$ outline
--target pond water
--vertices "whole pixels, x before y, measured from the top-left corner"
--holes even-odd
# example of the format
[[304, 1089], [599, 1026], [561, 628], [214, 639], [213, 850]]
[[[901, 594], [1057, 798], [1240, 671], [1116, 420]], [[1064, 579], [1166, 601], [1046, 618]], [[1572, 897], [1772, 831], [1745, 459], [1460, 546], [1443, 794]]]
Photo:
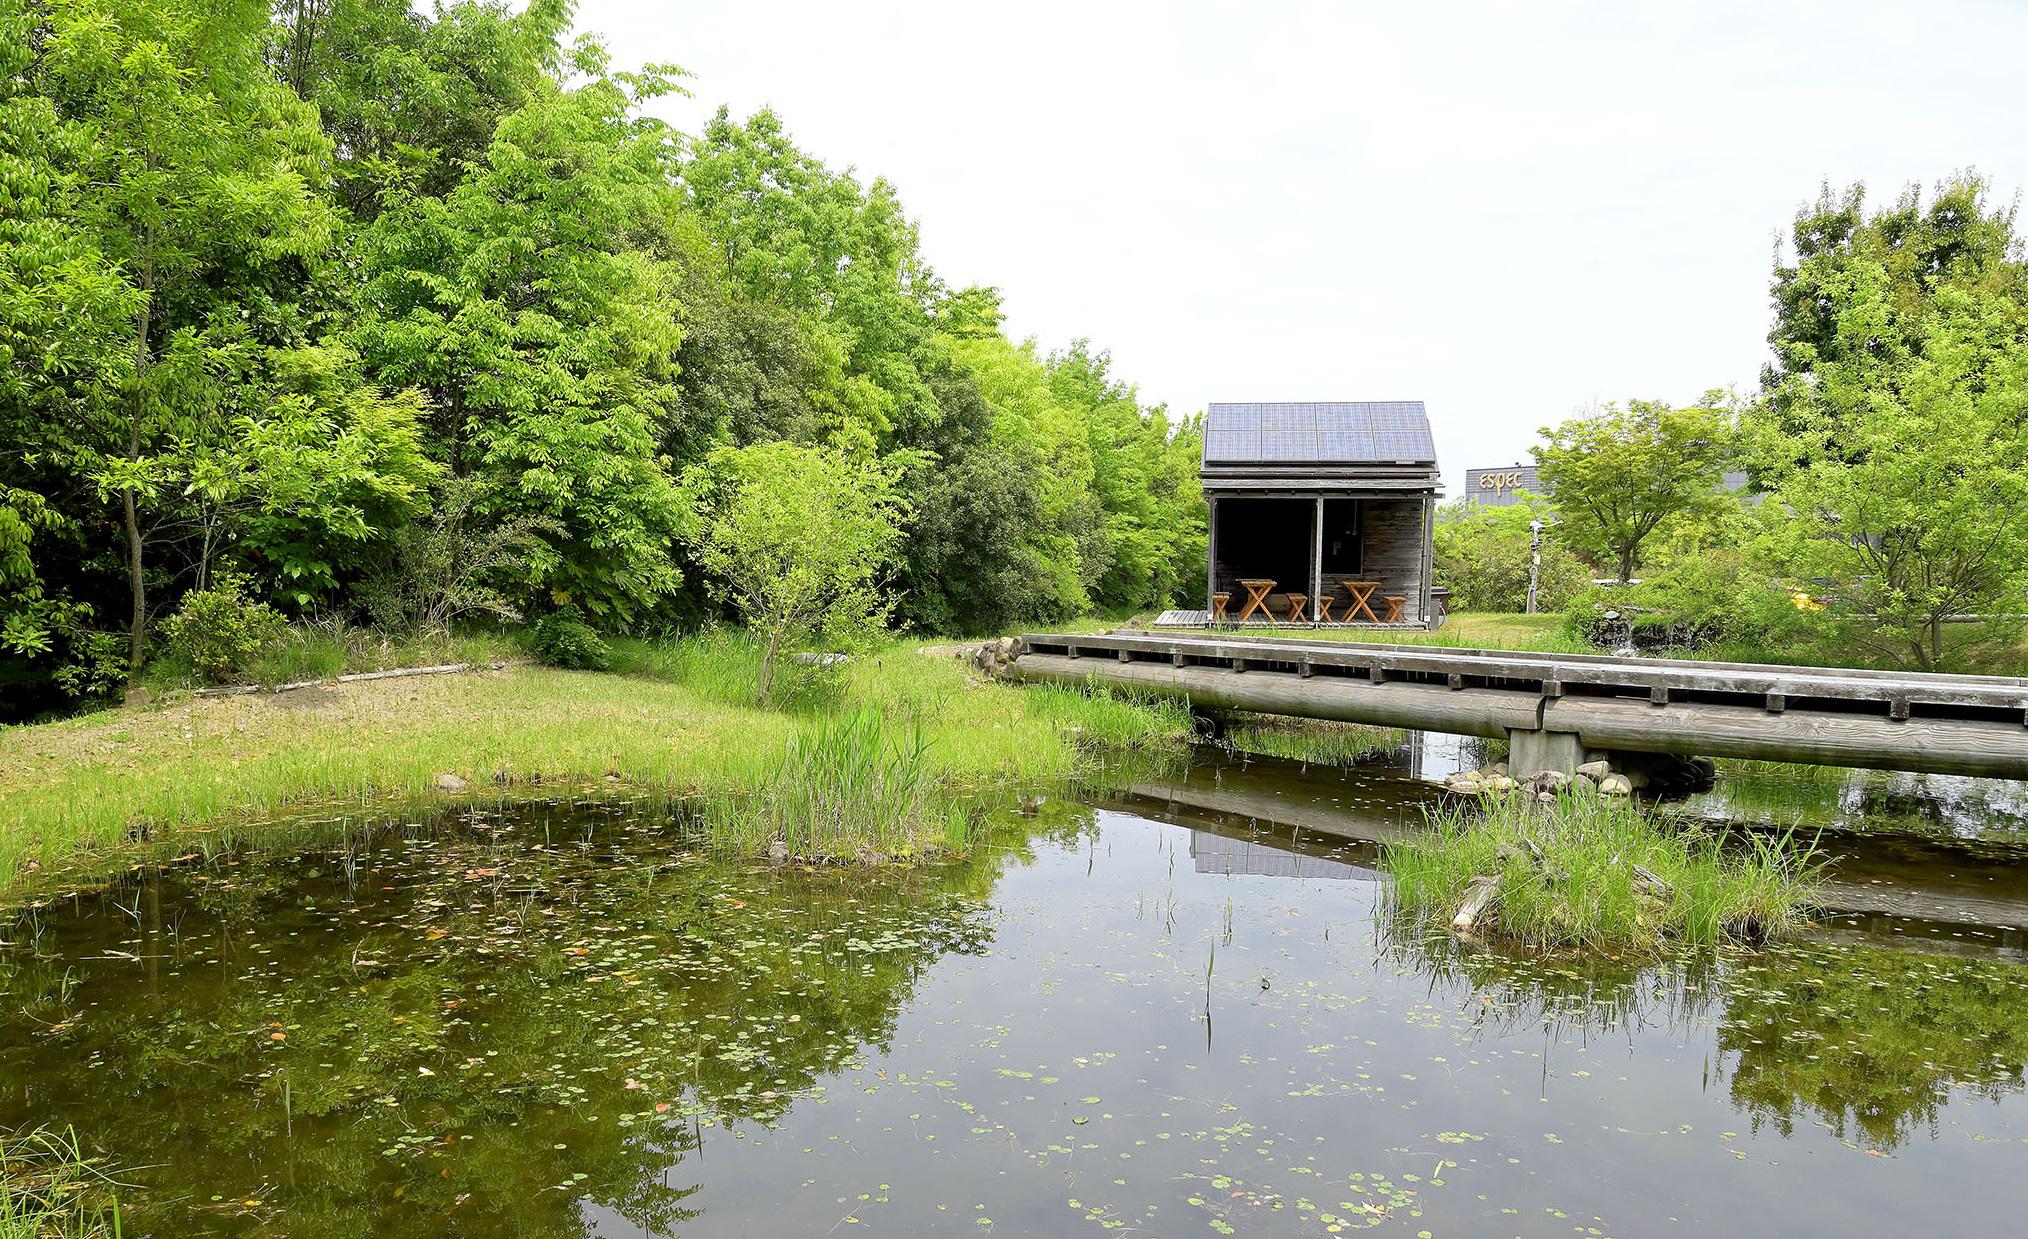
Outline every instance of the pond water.
[[1404, 940], [1390, 930], [1375, 843], [1414, 821], [1431, 749], [1414, 743], [1347, 768], [1215, 755], [1097, 796], [1011, 810], [999, 843], [956, 865], [813, 872], [710, 862], [673, 846], [667, 810], [630, 803], [522, 805], [382, 831], [309, 855], [176, 868], [33, 910], [0, 932], [0, 1125], [70, 1124], [120, 1172], [128, 1235], [471, 1236], [945, 1234], [1552, 1235], [2014, 1233], [2028, 1204], [2028, 1005], [2013, 824], [1872, 829], [1835, 780], [1801, 815], [1837, 829], [1839, 909], [1800, 945], [1651, 964], [1520, 959]]

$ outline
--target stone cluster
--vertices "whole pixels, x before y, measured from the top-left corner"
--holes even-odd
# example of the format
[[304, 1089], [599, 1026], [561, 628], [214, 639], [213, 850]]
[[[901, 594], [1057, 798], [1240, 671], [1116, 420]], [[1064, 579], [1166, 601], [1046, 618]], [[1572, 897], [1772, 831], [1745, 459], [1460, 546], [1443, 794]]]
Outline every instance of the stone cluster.
[[1566, 787], [1582, 792], [1591, 791], [1610, 796], [1629, 796], [1638, 790], [1660, 795], [1708, 789], [1715, 774], [1715, 764], [1708, 758], [1685, 758], [1668, 755], [1627, 753], [1610, 755], [1594, 753], [1571, 774], [1549, 769], [1524, 780], [1512, 777], [1507, 761], [1497, 762], [1481, 770], [1459, 771], [1444, 778], [1445, 790], [1462, 795], [1506, 795], [1522, 792], [1552, 801]]

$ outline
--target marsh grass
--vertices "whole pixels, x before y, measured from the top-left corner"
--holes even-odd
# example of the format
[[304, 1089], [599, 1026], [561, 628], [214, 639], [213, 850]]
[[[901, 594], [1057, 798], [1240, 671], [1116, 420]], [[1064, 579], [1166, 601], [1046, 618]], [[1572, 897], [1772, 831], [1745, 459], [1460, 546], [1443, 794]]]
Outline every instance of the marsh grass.
[[87, 1161], [73, 1133], [39, 1128], [17, 1133], [0, 1133], [0, 1239], [118, 1239], [122, 1232], [119, 1207], [110, 1182]]
[[[1386, 845], [1385, 858], [1393, 879], [1391, 896], [1396, 914], [1426, 927], [1448, 927], [1476, 876], [1499, 879], [1498, 895], [1481, 929], [1531, 948], [1641, 951], [1673, 941], [1692, 945], [1763, 941], [1787, 935], [1803, 923], [1803, 907], [1811, 895], [1820, 868], [1812, 850], [1790, 834], [1728, 838], [1699, 826], [1665, 820], [1624, 799], [1568, 791], [1550, 806], [1521, 797], [1485, 801], [1477, 808], [1447, 808], [1431, 814], [1429, 831]], [[1637, 866], [1660, 879], [1667, 889], [1658, 892], [1638, 873]]]
[[1363, 725], [1287, 720], [1255, 715], [1227, 728], [1224, 740], [1239, 752], [1322, 765], [1353, 766], [1379, 753], [1394, 752], [1408, 741], [1404, 730]]
[[1179, 748], [1188, 735], [1188, 715], [1169, 702], [1140, 703], [1106, 693], [1032, 689], [979, 681], [954, 659], [927, 656], [900, 642], [864, 653], [836, 673], [831, 702], [761, 709], [744, 697], [749, 657], [731, 638], [706, 636], [662, 643], [615, 643], [621, 675], [517, 665], [502, 671], [366, 682], [287, 694], [180, 700], [163, 706], [108, 711], [52, 724], [0, 729], [0, 893], [19, 885], [28, 866], [71, 876], [110, 872], [137, 860], [287, 842], [333, 815], [393, 813], [437, 797], [429, 790], [436, 774], [450, 771], [470, 780], [469, 801], [566, 794], [582, 788], [617, 796], [631, 791], [700, 802], [765, 786], [799, 736], [852, 712], [875, 708], [892, 727], [905, 718], [921, 730], [923, 775], [945, 795], [1066, 782], [1093, 773], [1119, 752]]
[[781, 757], [735, 791], [715, 797], [703, 814], [706, 836], [715, 848], [741, 854], [763, 853], [778, 845], [792, 858], [823, 861], [869, 856], [906, 857], [935, 851], [962, 850], [970, 840], [966, 811], [932, 778], [928, 763], [930, 742], [919, 719], [894, 720], [875, 707], [824, 718], [791, 738]]

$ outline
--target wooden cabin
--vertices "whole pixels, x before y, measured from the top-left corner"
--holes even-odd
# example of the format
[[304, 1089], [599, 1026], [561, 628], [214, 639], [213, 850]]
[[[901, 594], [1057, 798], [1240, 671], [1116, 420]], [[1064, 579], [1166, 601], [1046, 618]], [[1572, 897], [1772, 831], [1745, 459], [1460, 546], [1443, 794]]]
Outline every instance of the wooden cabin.
[[1206, 417], [1200, 478], [1210, 508], [1206, 622], [1260, 623], [1263, 608], [1275, 623], [1388, 623], [1417, 628], [1431, 628], [1440, 617], [1431, 600], [1432, 530], [1440, 482], [1428, 417], [1421, 401], [1404, 402], [1211, 404]]

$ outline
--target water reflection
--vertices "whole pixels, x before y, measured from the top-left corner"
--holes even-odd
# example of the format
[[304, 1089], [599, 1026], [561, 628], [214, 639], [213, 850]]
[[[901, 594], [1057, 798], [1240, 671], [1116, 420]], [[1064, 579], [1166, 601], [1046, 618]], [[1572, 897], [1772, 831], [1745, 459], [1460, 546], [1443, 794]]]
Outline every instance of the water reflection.
[[1961, 937], [1958, 956], [1846, 923], [1791, 949], [1710, 953], [1658, 963], [1511, 955], [1400, 935], [1387, 916], [1378, 849], [1439, 793], [1376, 760], [1350, 767], [1208, 754], [1184, 768], [1133, 772], [1100, 808], [1049, 797], [1002, 816], [998, 841], [957, 865], [809, 871], [709, 862], [684, 848], [665, 811], [647, 806], [524, 806], [304, 854], [174, 871], [33, 910], [0, 934], [0, 1124], [70, 1123], [132, 1182], [128, 1234], [413, 1235], [1063, 1234], [1082, 1229], [1318, 1236], [1371, 1228], [1394, 1234], [2003, 1233], [2028, 1205], [2017, 1163], [2028, 1134], [2028, 971]]

